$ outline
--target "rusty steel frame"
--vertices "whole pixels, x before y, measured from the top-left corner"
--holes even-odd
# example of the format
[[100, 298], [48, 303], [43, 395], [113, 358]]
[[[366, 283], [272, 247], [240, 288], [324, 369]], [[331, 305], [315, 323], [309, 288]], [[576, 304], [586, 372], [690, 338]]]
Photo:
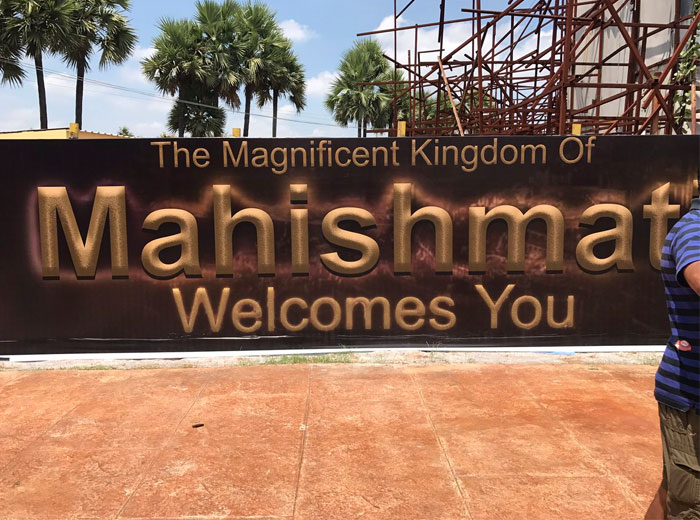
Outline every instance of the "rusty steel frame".
[[[383, 82], [391, 86], [394, 119], [391, 128], [372, 130], [396, 135], [398, 107], [403, 104], [408, 136], [429, 135], [539, 134], [552, 135], [573, 133], [575, 128], [587, 134], [612, 134], [679, 133], [681, 129], [675, 117], [674, 97], [678, 90], [694, 91], [694, 85], [674, 85], [673, 80], [682, 52], [700, 24], [700, 16], [682, 15], [680, 0], [675, 0], [675, 18], [667, 23], [641, 22], [639, 13], [642, 0], [511, 0], [506, 8], [500, 11], [482, 9], [482, 0], [460, 0], [472, 4], [462, 9], [464, 18], [445, 20], [445, 0], [440, 0], [439, 22], [401, 26], [399, 20], [414, 4], [415, 0], [394, 0], [394, 22], [392, 28], [362, 33], [357, 36], [393, 35], [394, 57], [386, 56], [394, 68], [393, 81]], [[648, 49], [651, 38], [672, 42], [673, 53], [654, 62]], [[446, 29], [456, 24], [464, 29], [464, 40], [447, 54], [443, 40]], [[408, 49], [406, 61], [398, 55], [399, 38], [405, 30], [413, 32], [413, 49]], [[421, 29], [438, 29], [438, 41], [420, 42]], [[616, 81], [604, 80], [604, 72], [610, 68], [618, 68], [625, 80]], [[575, 96], [585, 92], [594, 92], [582, 103], [576, 103]], [[693, 98], [693, 116], [688, 128], [695, 129], [695, 102]]]

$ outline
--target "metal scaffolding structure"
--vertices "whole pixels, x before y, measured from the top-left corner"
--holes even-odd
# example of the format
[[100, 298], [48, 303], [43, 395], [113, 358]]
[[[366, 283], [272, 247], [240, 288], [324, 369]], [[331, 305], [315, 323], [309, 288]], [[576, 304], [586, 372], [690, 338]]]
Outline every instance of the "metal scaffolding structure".
[[[512, 0], [500, 11], [483, 9], [486, 0], [450, 0], [466, 2], [460, 19], [446, 20], [445, 0], [441, 0], [438, 22], [411, 25], [403, 23], [417, 0], [394, 0], [393, 27], [359, 34], [387, 39], [393, 35], [394, 52], [386, 55], [395, 68], [393, 81], [384, 82], [384, 88], [393, 93], [394, 122], [388, 133], [395, 135], [398, 119], [407, 121], [406, 136], [425, 135], [546, 134], [638, 134], [695, 132], [695, 81], [679, 81], [676, 73], [682, 60], [689, 59], [683, 51], [695, 40], [700, 14], [692, 16], [692, 3], [685, 0]], [[674, 99], [679, 91], [691, 92], [690, 119], [686, 122]], [[458, 34], [461, 42], [451, 49], [445, 47], [445, 34]]]

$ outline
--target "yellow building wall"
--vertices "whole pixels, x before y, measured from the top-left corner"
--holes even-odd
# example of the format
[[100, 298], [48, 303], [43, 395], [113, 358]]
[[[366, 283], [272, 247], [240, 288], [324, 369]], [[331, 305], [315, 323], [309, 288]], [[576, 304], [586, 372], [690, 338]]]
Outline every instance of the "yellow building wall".
[[[31, 130], [12, 132], [0, 132], [0, 140], [16, 140], [20, 139], [25, 140], [69, 139], [69, 128], [58, 128], [60, 129], [36, 130]], [[79, 139], [123, 139], [126, 137], [120, 136], [86, 131], [80, 130], [79, 135]]]

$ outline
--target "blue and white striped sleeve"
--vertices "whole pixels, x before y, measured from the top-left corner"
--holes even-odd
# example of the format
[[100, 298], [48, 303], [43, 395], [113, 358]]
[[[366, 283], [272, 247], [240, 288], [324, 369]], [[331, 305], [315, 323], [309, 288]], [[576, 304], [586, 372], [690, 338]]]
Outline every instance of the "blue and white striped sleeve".
[[700, 219], [690, 223], [677, 233], [674, 241], [673, 250], [676, 266], [676, 277], [679, 283], [687, 287], [687, 284], [683, 272], [690, 265], [696, 262], [700, 262]]

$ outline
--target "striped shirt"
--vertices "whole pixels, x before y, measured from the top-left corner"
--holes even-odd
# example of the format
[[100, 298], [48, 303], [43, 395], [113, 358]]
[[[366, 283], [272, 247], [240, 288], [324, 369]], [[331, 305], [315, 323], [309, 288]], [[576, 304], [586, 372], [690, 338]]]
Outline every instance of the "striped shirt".
[[690, 264], [700, 261], [700, 200], [695, 199], [690, 210], [671, 230], [663, 246], [661, 267], [671, 328], [671, 337], [656, 375], [655, 394], [657, 400], [661, 403], [679, 410], [700, 409], [700, 296], [691, 289], [683, 277], [683, 272]]

